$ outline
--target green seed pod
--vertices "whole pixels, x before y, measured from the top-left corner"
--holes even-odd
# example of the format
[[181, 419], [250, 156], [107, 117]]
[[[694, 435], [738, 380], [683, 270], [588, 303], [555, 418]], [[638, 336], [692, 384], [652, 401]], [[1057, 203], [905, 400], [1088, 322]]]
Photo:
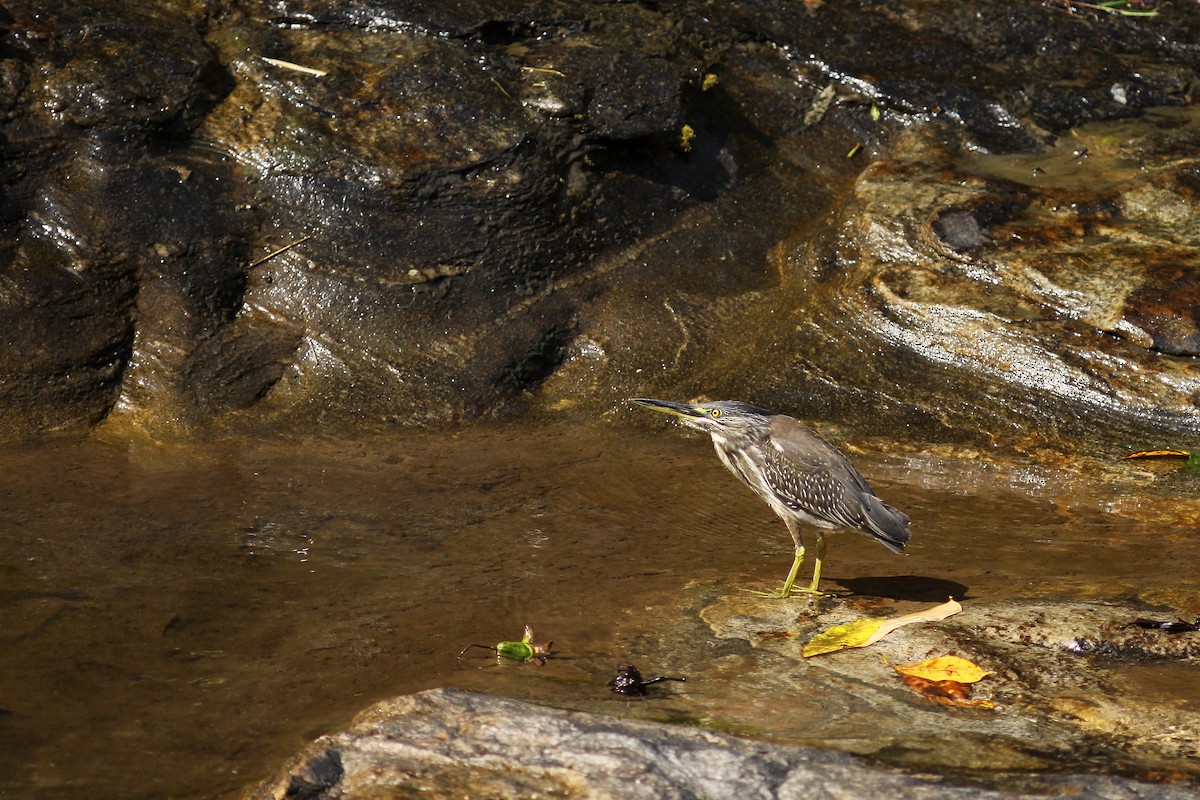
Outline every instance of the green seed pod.
[[499, 642], [496, 647], [497, 656], [514, 661], [526, 661], [532, 659], [534, 655], [534, 648], [528, 643], [524, 641], [517, 642], [513, 641]]
[[526, 625], [522, 641], [508, 641], [500, 642], [494, 647], [478, 644], [468, 645], [459, 654], [460, 659], [470, 648], [477, 648], [491, 650], [497, 654], [498, 659], [503, 659], [521, 662], [528, 662], [532, 661], [542, 665], [551, 651], [552, 641], [544, 644], [533, 644], [531, 640], [533, 635], [530, 627]]

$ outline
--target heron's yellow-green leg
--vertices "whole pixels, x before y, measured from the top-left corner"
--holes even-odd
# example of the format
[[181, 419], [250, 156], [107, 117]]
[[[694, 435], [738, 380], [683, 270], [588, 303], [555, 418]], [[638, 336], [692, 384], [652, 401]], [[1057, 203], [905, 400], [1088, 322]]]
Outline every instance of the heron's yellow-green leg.
[[794, 560], [783, 587], [779, 594], [779, 598], [785, 598], [789, 596], [792, 590], [805, 555], [805, 549], [802, 547], [796, 548]]
[[816, 595], [822, 595], [826, 593], [819, 592], [818, 588], [823, 562], [826, 552], [826, 544], [824, 536], [822, 532], [818, 529], [815, 550], [815, 562], [812, 582], [810, 588], [806, 590], [799, 590]]
[[[787, 598], [791, 593], [805, 555], [805, 548], [801, 545], [796, 548], [794, 560], [785, 583], [780, 591], [772, 592], [764, 592], [749, 590], [745, 590], [757, 596], [765, 598], [778, 599]], [[808, 592], [804, 589], [800, 589], [801, 592]]]
[[794, 588], [793, 584], [797, 576], [805, 551], [803, 547], [797, 549], [796, 556], [787, 579], [781, 592], [762, 595], [768, 597], [785, 598], [794, 592], [818, 597], [827, 596], [827, 593], [820, 591], [818, 587], [823, 560], [825, 553], [825, 543], [823, 535], [818, 533], [814, 571], [812, 583], [809, 587]]
[[816, 532], [817, 536], [813, 579], [809, 587], [793, 589], [793, 585], [805, 552], [802, 542], [799, 526], [796, 522], [790, 519], [784, 519], [796, 546], [796, 557], [782, 591], [778, 596], [782, 598], [788, 597], [793, 591], [817, 597], [823, 596], [827, 594], [818, 590], [818, 586], [821, 570], [826, 551], [826, 545], [823, 533], [819, 528]]
[[795, 521], [786, 517], [784, 521], [793, 539], [795, 546], [795, 557], [787, 578], [781, 590], [777, 592], [765, 592], [751, 591], [750, 593], [760, 597], [775, 599], [787, 598], [794, 592], [816, 596], [826, 595], [817, 589], [821, 568], [821, 564], [825, 554], [825, 543], [823, 535], [818, 530], [817, 547], [817, 556], [813, 580], [810, 587], [802, 588], [794, 588], [794, 584], [797, 577], [806, 552], [803, 543], [799, 526]]

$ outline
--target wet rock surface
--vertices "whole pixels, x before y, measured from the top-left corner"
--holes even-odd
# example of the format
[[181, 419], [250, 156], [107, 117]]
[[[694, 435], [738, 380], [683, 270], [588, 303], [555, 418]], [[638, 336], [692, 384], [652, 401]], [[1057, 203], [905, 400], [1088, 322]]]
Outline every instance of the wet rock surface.
[[[817, 630], [868, 616], [891, 616], [897, 604], [877, 597], [825, 602], [824, 612], [726, 594], [700, 610], [704, 628], [668, 627], [635, 643], [642, 655], [688, 672], [688, 681], [624, 703], [565, 701], [575, 712], [479, 694], [440, 690], [385, 701], [365, 711], [347, 730], [316, 739], [291, 764], [246, 797], [312, 797], [513, 796], [721, 797], [735, 785], [741, 795], [783, 798], [812, 796], [857, 797], [882, 791], [922, 797], [967, 796], [984, 798], [1079, 793], [1103, 797], [1197, 797], [1196, 742], [1200, 740], [1200, 697], [1187, 680], [1200, 653], [1194, 639], [1130, 627], [1132, 605], [1038, 601], [976, 605], [947, 620], [898, 629], [873, 646], [803, 659], [802, 644]], [[908, 690], [890, 666], [936, 655], [958, 655], [990, 670], [975, 695], [995, 702], [995, 708], [947, 707]], [[528, 676], [555, 705], [565, 689], [540, 670]], [[647, 719], [701, 720], [704, 726], [652, 723]], [[711, 637], [703, 659], [695, 656], [702, 637]], [[736, 730], [752, 738], [726, 735], [719, 730]]]
[[[802, 659], [803, 644], [819, 631], [861, 618], [896, 616], [891, 603], [868, 599], [854, 600], [820, 615], [798, 617], [794, 611], [725, 597], [701, 614], [717, 638], [739, 640], [770, 656], [760, 669], [771, 674], [783, 698], [808, 690], [824, 698], [817, 723], [807, 731], [797, 725], [793, 736], [838, 739], [837, 730], [852, 730], [866, 718], [878, 719], [878, 734], [835, 744], [899, 766], [991, 774], [1029, 770], [1184, 775], [1194, 784], [1200, 706], [1185, 677], [1196, 669], [1197, 641], [1193, 638], [1143, 630], [1129, 624], [1140, 615], [1136, 604], [1020, 601], [991, 604], [965, 602], [963, 612], [944, 621], [902, 628], [870, 647]], [[942, 708], [904, 688], [889, 664], [911, 663], [942, 655], [961, 656], [993, 673], [976, 685], [973, 697], [994, 701], [996, 709]], [[1163, 685], [1151, 689], [1155, 676], [1178, 695], [1163, 703]]]
[[[1197, 351], [1186, 220], [1193, 205], [1188, 129], [1135, 133], [1148, 171], [1107, 192], [1085, 158], [1080, 196], [983, 177], [964, 183], [963, 154], [1044, 153], [1057, 142], [1103, 151], [1105, 142], [1072, 142], [1071, 129], [1189, 103], [1200, 17], [1190, 6], [1142, 19], [1008, 2], [820, 5], [537, 3], [18, 3], [5, 6], [0, 93], [5, 122], [3, 293], [3, 433], [9, 437], [107, 424], [118, 433], [133, 425], [160, 435], [227, 430], [343, 430], [444, 421], [527, 408], [595, 414], [636, 393], [739, 396], [864, 427], [902, 428], [915, 440], [1019, 440], [1031, 425], [1074, 441], [1114, 424], [1134, 437], [1193, 433], [1193, 387], [1178, 363]], [[1060, 248], [1035, 257], [1067, 268], [1022, 281], [994, 275], [1010, 229], [1035, 223]], [[986, 327], [994, 340], [964, 356], [942, 330], [954, 318]], [[1116, 229], [1113, 250], [1066, 253]], [[1100, 278], [1083, 260], [1115, 264]], [[270, 251], [306, 237], [305, 242], [260, 263]], [[1033, 378], [1063, 374], [1048, 387]]]

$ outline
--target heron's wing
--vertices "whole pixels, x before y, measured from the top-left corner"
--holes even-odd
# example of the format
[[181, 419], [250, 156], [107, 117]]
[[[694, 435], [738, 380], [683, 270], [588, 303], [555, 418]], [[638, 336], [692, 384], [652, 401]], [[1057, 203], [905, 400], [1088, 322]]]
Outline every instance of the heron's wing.
[[776, 498], [792, 509], [833, 525], [854, 528], [879, 540], [898, 553], [910, 536], [907, 515], [883, 503], [876, 497], [863, 477], [839, 451], [814, 432], [788, 417], [775, 417], [771, 423], [770, 437], [761, 444], [764, 474]]
[[829, 471], [811, 463], [790, 458], [768, 444], [764, 447], [761, 460], [764, 478], [775, 497], [788, 507], [823, 522], [838, 526], [859, 528], [867, 524], [863, 509], [864, 493]]
[[769, 425], [769, 437], [765, 446], [775, 451], [782, 465], [798, 471], [814, 471], [829, 474], [848, 486], [860, 492], [873, 494], [867, 482], [844, 455], [831, 444], [812, 430], [790, 417], [783, 415], [775, 415]]

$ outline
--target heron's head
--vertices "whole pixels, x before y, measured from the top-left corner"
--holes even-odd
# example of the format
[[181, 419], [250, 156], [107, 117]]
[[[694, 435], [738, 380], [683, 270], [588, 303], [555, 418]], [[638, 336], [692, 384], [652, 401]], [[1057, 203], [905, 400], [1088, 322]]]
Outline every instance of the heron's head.
[[764, 431], [773, 414], [755, 406], [737, 401], [713, 401], [693, 404], [633, 397], [632, 402], [648, 408], [677, 416], [687, 425], [724, 438], [750, 435]]

